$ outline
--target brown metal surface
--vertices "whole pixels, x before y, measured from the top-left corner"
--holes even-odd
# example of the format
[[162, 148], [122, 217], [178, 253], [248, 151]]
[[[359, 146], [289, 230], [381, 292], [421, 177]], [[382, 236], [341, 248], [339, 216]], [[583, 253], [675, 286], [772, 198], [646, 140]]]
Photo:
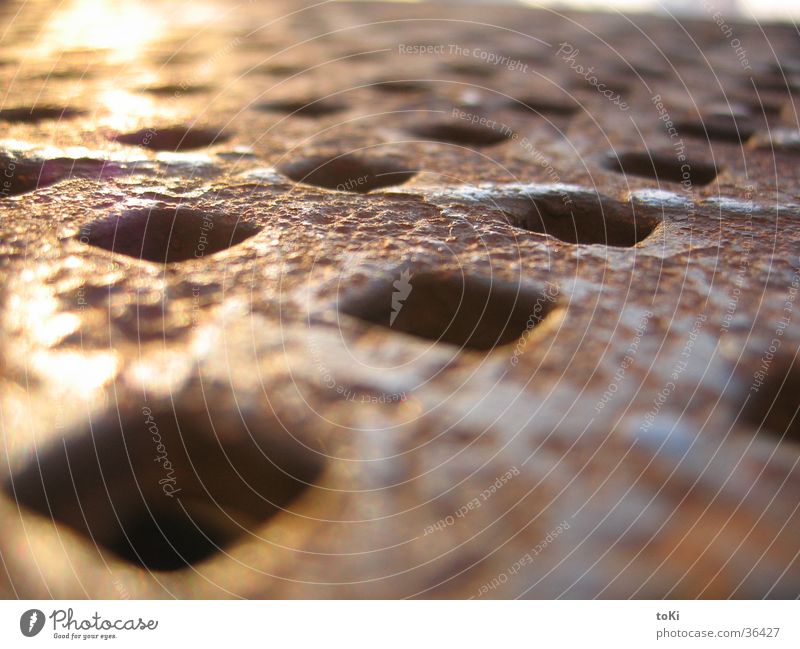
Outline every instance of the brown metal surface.
[[0, 507], [0, 591], [6, 598], [282, 597], [797, 597], [800, 593], [800, 378], [797, 292], [800, 288], [800, 141], [796, 100], [800, 82], [800, 38], [792, 28], [697, 20], [450, 5], [336, 3], [305, 9], [297, 4], [72, 3], [2, 3], [0, 210], [0, 420], [3, 438]]

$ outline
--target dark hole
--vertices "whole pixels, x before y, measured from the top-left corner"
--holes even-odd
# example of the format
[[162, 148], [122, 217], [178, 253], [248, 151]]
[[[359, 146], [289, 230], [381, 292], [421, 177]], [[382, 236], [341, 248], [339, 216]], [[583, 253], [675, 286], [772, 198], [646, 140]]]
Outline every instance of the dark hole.
[[301, 74], [309, 68], [305, 66], [290, 64], [266, 64], [252, 69], [251, 73], [256, 74], [273, 75], [287, 77]]
[[426, 84], [420, 81], [401, 79], [380, 79], [369, 84], [369, 88], [388, 94], [401, 94], [426, 91], [430, 87]]
[[668, 71], [666, 68], [639, 62], [633, 63], [627, 62], [611, 66], [610, 70], [614, 76], [626, 77], [632, 79], [637, 79], [640, 77], [644, 79], [660, 79], [668, 76]]
[[198, 94], [211, 90], [210, 86], [201, 85], [164, 84], [146, 87], [142, 91], [161, 97], [177, 96]]
[[411, 133], [426, 139], [470, 146], [488, 146], [504, 141], [513, 137], [513, 131], [507, 126], [499, 125], [495, 128], [464, 122], [445, 121], [425, 124], [410, 129]]
[[574, 194], [566, 197], [556, 194], [544, 196], [533, 196], [498, 200], [497, 204], [503, 212], [511, 225], [531, 231], [552, 236], [566, 242], [576, 244], [602, 244], [610, 246], [627, 247], [634, 246], [650, 235], [661, 220], [649, 215], [637, 214], [632, 205], [620, 203], [596, 194]]
[[93, 422], [92, 430], [80, 430], [43, 451], [23, 469], [12, 474], [4, 487], [24, 507], [84, 534], [94, 543], [133, 563], [155, 570], [178, 570], [206, 558], [287, 507], [316, 480], [322, 469], [321, 456], [308, 450], [289, 433], [256, 415], [247, 415], [247, 424], [236, 416], [220, 415], [226, 420], [210, 422], [208, 413], [195, 408], [174, 410], [169, 406], [159, 409], [135, 411], [120, 419], [115, 415]]
[[530, 96], [532, 97], [523, 97], [509, 103], [509, 107], [514, 109], [531, 113], [559, 116], [570, 116], [576, 113], [579, 109], [579, 105], [555, 99]]
[[417, 275], [398, 273], [397, 279], [374, 282], [364, 293], [340, 301], [339, 311], [371, 323], [416, 336], [472, 349], [486, 350], [515, 341], [527, 330], [532, 328], [542, 320], [552, 308], [555, 300], [542, 290], [527, 285], [482, 277], [465, 277], [453, 274], [423, 273]]
[[403, 184], [417, 173], [388, 159], [378, 158], [364, 158], [354, 155], [342, 155], [335, 157], [317, 156], [287, 163], [279, 166], [279, 171], [295, 181], [335, 190], [365, 193], [374, 189]]
[[0, 120], [9, 122], [22, 123], [34, 123], [47, 120], [56, 120], [72, 118], [83, 114], [82, 112], [68, 108], [54, 107], [19, 107], [0, 110]]
[[99, 73], [97, 69], [92, 69], [91, 63], [86, 66], [79, 66], [74, 68], [54, 69], [50, 71], [35, 75], [33, 78], [50, 80], [59, 79], [74, 79], [87, 80], [97, 77]]
[[201, 148], [226, 141], [228, 137], [216, 130], [180, 126], [172, 127], [143, 129], [130, 133], [117, 135], [114, 139], [118, 142], [160, 151], [183, 151]]
[[44, 187], [57, 182], [58, 177], [49, 182], [41, 176], [42, 168], [42, 162], [37, 163], [8, 158], [0, 155], [0, 198], [18, 195], [33, 191], [40, 187]]
[[168, 263], [203, 258], [236, 245], [255, 235], [261, 229], [254, 224], [229, 216], [208, 214], [197, 210], [174, 208], [132, 211], [94, 222], [82, 228], [77, 237], [81, 242], [121, 254], [153, 262]]
[[183, 512], [152, 512], [126, 523], [120, 536], [116, 541], [109, 544], [109, 548], [119, 556], [133, 563], [137, 563], [149, 569], [167, 571], [180, 569], [213, 555], [218, 549], [215, 539], [208, 536], [192, 518]]
[[786, 78], [781, 74], [776, 74], [772, 75], [763, 75], [754, 77], [752, 82], [748, 79], [745, 83], [749, 86], [751, 82], [759, 91], [773, 92], [794, 93], [800, 92], [800, 85], [790, 76]]
[[675, 126], [680, 134], [687, 136], [712, 141], [739, 143], [746, 141], [756, 130], [751, 121], [746, 118], [737, 118], [731, 115], [712, 115], [698, 121], [692, 120], [676, 121]]
[[[616, 77], [615, 73], [608, 71], [607, 75], [602, 78], [609, 80], [604, 85], [603, 91], [608, 99], [614, 103], [618, 102], [621, 98], [630, 92], [632, 83], [628, 80]], [[570, 87], [580, 91], [585, 90], [590, 90], [595, 92], [596, 88], [591, 81], [584, 79], [582, 75], [578, 75], [569, 82]]]
[[279, 100], [261, 103], [256, 105], [256, 109], [268, 112], [273, 112], [287, 114], [294, 116], [305, 117], [322, 117], [340, 112], [345, 109], [344, 105], [334, 101], [319, 99], [310, 99], [306, 101], [302, 100]]
[[490, 64], [483, 64], [466, 61], [453, 61], [442, 64], [441, 68], [446, 71], [452, 72], [459, 75], [481, 78], [486, 78], [494, 76], [494, 70]]
[[743, 414], [745, 421], [757, 428], [792, 441], [800, 442], [800, 371], [800, 361], [782, 358], [776, 358], [768, 369], [766, 376], [757, 391], [751, 391], [748, 404]]
[[50, 160], [27, 159], [6, 157], [0, 154], [0, 199], [22, 194], [49, 186], [72, 177], [89, 178], [99, 178], [103, 176], [105, 171], [108, 175], [112, 175], [118, 171], [117, 167], [111, 163], [87, 158], [78, 158], [74, 159], [58, 158]]
[[771, 61], [766, 67], [766, 71], [765, 76], [772, 77], [783, 75], [787, 75], [787, 76], [800, 74], [800, 59], [794, 58], [795, 57], [783, 56], [781, 61]]
[[663, 182], [681, 183], [685, 181], [684, 173], [688, 173], [688, 180], [695, 186], [703, 186], [712, 182], [716, 177], [718, 172], [714, 163], [695, 159], [680, 161], [675, 153], [669, 152], [634, 151], [609, 154], [604, 165], [607, 169], [630, 175], [654, 179]]
[[737, 99], [737, 102], [745, 106], [749, 113], [755, 117], [764, 116], [773, 118], [779, 116], [783, 109], [783, 104], [779, 101], [771, 101], [762, 97], [755, 99], [749, 99], [747, 98]]

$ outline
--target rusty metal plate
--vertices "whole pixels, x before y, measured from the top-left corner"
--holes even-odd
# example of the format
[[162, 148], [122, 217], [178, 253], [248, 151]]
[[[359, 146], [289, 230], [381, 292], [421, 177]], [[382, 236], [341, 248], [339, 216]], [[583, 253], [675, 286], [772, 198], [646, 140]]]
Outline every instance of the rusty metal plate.
[[191, 11], [156, 2], [101, 3], [2, 3], [0, 194], [2, 490], [0, 494], [0, 589], [4, 597], [44, 598], [793, 597], [800, 595], [800, 379], [797, 293], [800, 288], [800, 146], [796, 102], [800, 88], [800, 39], [790, 26], [737, 23], [710, 15], [699, 20], [456, 5], [335, 3], [306, 8], [294, 3], [193, 4]]

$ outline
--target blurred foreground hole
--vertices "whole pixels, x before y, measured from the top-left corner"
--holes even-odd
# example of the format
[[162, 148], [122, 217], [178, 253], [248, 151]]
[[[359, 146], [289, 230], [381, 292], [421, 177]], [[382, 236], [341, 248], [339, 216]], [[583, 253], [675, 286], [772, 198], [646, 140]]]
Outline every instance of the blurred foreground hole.
[[205, 559], [289, 505], [313, 483], [323, 468], [321, 458], [280, 428], [257, 420], [245, 423], [235, 415], [223, 414], [212, 421], [206, 412], [141, 409], [120, 420], [116, 415], [93, 423], [92, 430], [82, 430], [44, 450], [22, 470], [13, 474], [4, 487], [20, 505], [86, 535], [87, 541], [104, 547], [122, 558], [151, 570], [177, 570]]

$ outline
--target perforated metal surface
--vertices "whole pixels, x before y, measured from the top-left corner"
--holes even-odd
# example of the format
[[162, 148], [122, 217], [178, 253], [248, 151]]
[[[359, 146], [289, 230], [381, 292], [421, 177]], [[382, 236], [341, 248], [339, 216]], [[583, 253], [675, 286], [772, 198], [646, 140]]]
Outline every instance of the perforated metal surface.
[[296, 4], [126, 4], [101, 9], [78, 2], [62, 6], [2, 4], [0, 263], [3, 276], [0, 348], [3, 490], [0, 503], [1, 592], [7, 597], [797, 597], [800, 593], [800, 504], [797, 292], [800, 285], [797, 89], [800, 85], [800, 39], [789, 27], [544, 11], [433, 5], [336, 3], [305, 9]]

